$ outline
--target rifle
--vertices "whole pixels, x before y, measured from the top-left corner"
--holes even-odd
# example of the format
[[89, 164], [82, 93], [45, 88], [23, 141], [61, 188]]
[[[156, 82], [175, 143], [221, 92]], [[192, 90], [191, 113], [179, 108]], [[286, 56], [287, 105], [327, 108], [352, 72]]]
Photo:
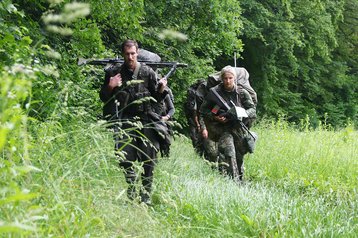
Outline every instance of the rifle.
[[[102, 65], [106, 66], [104, 70], [106, 71], [111, 65], [118, 64], [123, 64], [125, 60], [120, 58], [116, 57], [118, 58], [97, 59], [89, 59], [79, 58], [78, 61], [78, 65], [84, 65], [88, 64], [93, 65]], [[163, 78], [166, 80], [175, 72], [178, 67], [187, 67], [188, 65], [184, 63], [174, 62], [160, 62], [144, 61], [138, 60], [139, 63], [143, 63], [151, 67], [159, 67], [157, 68], [172, 67], [169, 71]]]
[[255, 140], [257, 139], [241, 120], [242, 117], [248, 117], [248, 116], [245, 111], [241, 108], [236, 106], [233, 101], [230, 101], [233, 106], [231, 108], [227, 103], [218, 93], [215, 89], [214, 87], [212, 90], [211, 90], [218, 100], [223, 104], [227, 111], [226, 110], [226, 115], [230, 115], [236, 122], [238, 122], [243, 129], [248, 132], [249, 135]]

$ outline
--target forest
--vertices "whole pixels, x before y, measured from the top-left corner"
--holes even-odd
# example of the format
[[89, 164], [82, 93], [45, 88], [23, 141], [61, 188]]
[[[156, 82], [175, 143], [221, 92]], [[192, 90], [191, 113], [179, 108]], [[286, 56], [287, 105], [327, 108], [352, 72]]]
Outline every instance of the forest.
[[[357, 173], [357, 162], [351, 161], [355, 154], [358, 101], [357, 87], [358, 71], [358, 0], [241, 0], [169, 0], [163, 1], [145, 0], [84, 0], [80, 1], [60, 0], [1, 0], [0, 5], [0, 174], [1, 181], [0, 202], [0, 235], [6, 234], [10, 237], [41, 237], [46, 236], [80, 237], [106, 230], [107, 221], [116, 230], [109, 217], [105, 218], [92, 214], [78, 204], [68, 209], [66, 201], [71, 201], [62, 186], [84, 193], [92, 186], [102, 185], [111, 191], [110, 177], [118, 172], [115, 164], [102, 158], [111, 156], [111, 137], [102, 125], [102, 105], [98, 93], [104, 77], [103, 67], [91, 65], [78, 66], [78, 58], [99, 59], [120, 57], [120, 44], [126, 39], [136, 39], [141, 47], [159, 55], [163, 61], [186, 63], [189, 67], [178, 69], [168, 83], [174, 94], [179, 138], [173, 146], [183, 143], [186, 149], [190, 144], [185, 138], [187, 123], [182, 109], [189, 86], [199, 79], [204, 79], [226, 65], [245, 67], [250, 75], [250, 83], [258, 95], [257, 116], [257, 131], [264, 133], [272, 127], [284, 131], [284, 138], [293, 141], [291, 127], [296, 136], [316, 130], [322, 131], [317, 136], [322, 140], [340, 138], [344, 142], [326, 142], [346, 148], [339, 153], [353, 166], [341, 168], [339, 172], [349, 171], [343, 180], [324, 183], [294, 173], [292, 179], [303, 182], [293, 189], [296, 196], [303, 188], [309, 195], [316, 188], [319, 194], [330, 193], [328, 208], [335, 198], [344, 205], [353, 225], [341, 231], [333, 229], [332, 233], [324, 229], [320, 232], [308, 230], [309, 236], [341, 235], [352, 238], [357, 230], [356, 205], [353, 201], [356, 197]], [[241, 214], [241, 218], [249, 228], [241, 233], [241, 237], [306, 236], [303, 230], [296, 231], [291, 224], [283, 227], [273, 225], [271, 212], [267, 220], [259, 221]], [[171, 221], [174, 211], [187, 220], [196, 219], [198, 226], [203, 226], [205, 215], [199, 213], [189, 201], [186, 205], [157, 194], [158, 200], [173, 202], [167, 209], [160, 207], [179, 236], [206, 236], [211, 233], [179, 232], [175, 220]], [[262, 171], [248, 175], [254, 180], [260, 181], [275, 175]], [[83, 199], [82, 204], [95, 204], [98, 198], [91, 197], [92, 201]], [[167, 180], [159, 180], [162, 184], [156, 186], [172, 186]], [[148, 223], [148, 227], [162, 222], [162, 218]], [[271, 187], [280, 179], [276, 177], [268, 182]], [[104, 194], [103, 196], [120, 198], [120, 194]], [[252, 165], [260, 154], [260, 149], [252, 158]], [[55, 228], [57, 222], [65, 223], [64, 228]], [[228, 238], [238, 232], [226, 230]], [[273, 226], [272, 230], [263, 229], [266, 223]], [[180, 157], [180, 147], [172, 152]], [[284, 189], [287, 184], [278, 182], [280, 188]], [[136, 208], [142, 217], [148, 214]], [[326, 154], [318, 159], [326, 156], [333, 159], [334, 155]], [[119, 237], [129, 234], [122, 230]], [[76, 233], [72, 230], [71, 225], [76, 225]], [[339, 200], [340, 196], [353, 200]], [[343, 215], [337, 211], [332, 217]], [[56, 218], [50, 222], [48, 214]], [[102, 159], [96, 162], [92, 155]], [[145, 237], [140, 231], [136, 236]], [[314, 135], [310, 143], [316, 143]], [[98, 176], [108, 176], [101, 180]], [[219, 233], [225, 231], [225, 225]]]
[[[175, 93], [178, 121], [185, 124], [185, 120], [181, 112], [186, 90], [191, 83], [221, 69], [225, 65], [234, 65], [234, 53], [237, 52], [237, 65], [246, 68], [250, 74], [250, 82], [259, 95], [258, 113], [261, 118], [286, 118], [291, 122], [297, 123], [308, 118], [315, 127], [322, 121], [339, 128], [351, 122], [357, 125], [357, 21], [356, 17], [357, 1], [236, 1], [232, 0], [222, 1], [166, 1], [162, 3], [155, 1], [86, 1], [70, 3], [69, 1], [10, 1], [6, 0], [1, 3], [1, 69], [15, 65], [39, 70], [33, 75], [37, 79], [31, 81], [31, 102], [29, 110], [30, 115], [42, 121], [62, 114], [59, 119], [86, 115], [92, 117], [100, 115], [100, 103], [96, 94], [103, 79], [102, 67], [78, 67], [75, 61], [79, 58], [108, 58], [120, 56], [119, 45], [126, 38], [136, 39], [143, 48], [156, 53], [165, 61], [176, 61], [186, 63], [190, 66], [184, 70], [178, 70], [170, 80], [169, 85]], [[27, 91], [29, 86], [24, 85], [23, 89]]]

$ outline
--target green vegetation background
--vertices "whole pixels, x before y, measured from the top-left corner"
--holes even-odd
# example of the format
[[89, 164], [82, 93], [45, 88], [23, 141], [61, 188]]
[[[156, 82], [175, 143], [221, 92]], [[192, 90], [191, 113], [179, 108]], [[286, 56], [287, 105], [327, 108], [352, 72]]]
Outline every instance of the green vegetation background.
[[[18, 1], [2, 0], [0, 4], [0, 181], [0, 236], [9, 237], [243, 237], [354, 237], [357, 233], [357, 133], [354, 128], [357, 124], [357, 1], [253, 1], [214, 0], [206, 1], [90, 1]], [[228, 64], [233, 65], [234, 52], [239, 53], [238, 65], [249, 69], [251, 83], [258, 93], [259, 103], [258, 109], [259, 121], [255, 128], [260, 135], [257, 151], [246, 159], [247, 184], [239, 186], [216, 173], [200, 158], [196, 157], [187, 139], [178, 136], [173, 145], [171, 158], [160, 160], [155, 176], [154, 206], [150, 208], [126, 201], [124, 181], [113, 157], [111, 136], [98, 119], [101, 114], [101, 105], [97, 94], [103, 77], [103, 69], [91, 66], [80, 67], [76, 65], [77, 57], [92, 58], [113, 57], [117, 55], [119, 42], [127, 38], [137, 39], [145, 49], [158, 53], [164, 61], [178, 61], [190, 64], [188, 68], [178, 70], [169, 83], [176, 97], [177, 121], [185, 126], [182, 105], [187, 87], [198, 78], [202, 78]]]

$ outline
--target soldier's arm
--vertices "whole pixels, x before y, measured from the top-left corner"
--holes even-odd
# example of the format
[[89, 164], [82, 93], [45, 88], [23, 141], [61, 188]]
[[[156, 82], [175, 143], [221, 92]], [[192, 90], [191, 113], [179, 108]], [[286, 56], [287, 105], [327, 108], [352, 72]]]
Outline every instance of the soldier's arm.
[[148, 70], [149, 76], [148, 89], [152, 97], [156, 99], [159, 102], [163, 100], [168, 93], [168, 91], [165, 86], [167, 86], [160, 83], [163, 83], [158, 79], [158, 75], [152, 69], [148, 67], [146, 70]]
[[256, 118], [256, 108], [254, 103], [248, 91], [244, 89], [239, 93], [241, 94], [240, 97], [242, 101], [242, 104], [247, 113], [249, 118]]
[[170, 95], [169, 94], [165, 97], [164, 101], [166, 105], [167, 110], [166, 115], [168, 118], [168, 119], [172, 117], [173, 116], [175, 112], [175, 108], [172, 100], [171, 99]]
[[[104, 80], [102, 85], [99, 94], [101, 100], [106, 103], [115, 95], [120, 91], [120, 86], [122, 82], [122, 81], [121, 77], [119, 73], [121, 70], [121, 65], [119, 64], [115, 64], [117, 65], [112, 65], [107, 71], [106, 69]], [[112, 76], [112, 81], [111, 79]]]
[[204, 99], [204, 100], [200, 107], [199, 112], [199, 122], [201, 129], [202, 130], [206, 129], [205, 122], [204, 124], [204, 119], [212, 120], [212, 114], [211, 110], [212, 108], [211, 104], [213, 104], [208, 100]]

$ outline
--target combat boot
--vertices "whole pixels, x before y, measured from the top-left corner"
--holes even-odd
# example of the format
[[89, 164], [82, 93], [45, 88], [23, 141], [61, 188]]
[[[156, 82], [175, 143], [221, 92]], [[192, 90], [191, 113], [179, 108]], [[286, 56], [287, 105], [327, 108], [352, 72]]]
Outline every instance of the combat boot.
[[132, 171], [127, 171], [126, 175], [125, 173], [125, 178], [128, 185], [127, 191], [127, 195], [128, 199], [133, 200], [137, 198], [136, 185], [135, 187], [136, 181], [136, 174]]
[[127, 191], [127, 195], [128, 199], [132, 200], [136, 199], [137, 196], [136, 189], [135, 185], [131, 184], [129, 185], [128, 186]]
[[141, 202], [149, 206], [151, 205], [151, 201], [150, 194], [146, 191], [142, 191], [141, 190], [140, 195]]

